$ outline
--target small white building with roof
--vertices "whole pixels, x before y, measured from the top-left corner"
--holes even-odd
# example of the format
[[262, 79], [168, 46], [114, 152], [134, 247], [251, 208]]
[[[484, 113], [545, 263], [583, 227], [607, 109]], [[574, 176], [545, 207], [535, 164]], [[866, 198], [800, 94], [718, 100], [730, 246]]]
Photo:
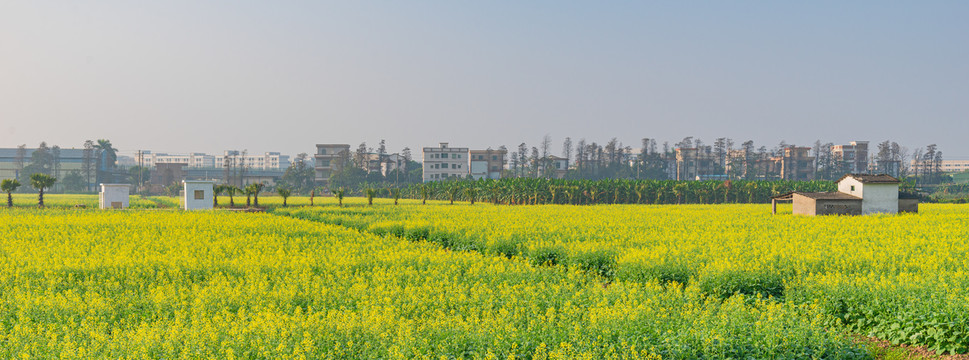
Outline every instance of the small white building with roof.
[[900, 181], [892, 176], [884, 174], [873, 175], [867, 174], [847, 174], [837, 181], [838, 191], [817, 193], [803, 192], [792, 192], [772, 197], [772, 211], [776, 214], [776, 203], [780, 201], [791, 201], [793, 205], [793, 213], [799, 215], [863, 215], [883, 213], [894, 214], [901, 212], [918, 212], [918, 199], [910, 196], [900, 196], [899, 187]]
[[214, 195], [214, 181], [192, 180], [183, 180], [184, 191], [183, 192], [183, 202], [182, 202], [184, 210], [208, 210], [213, 209], [214, 203], [213, 197]]
[[102, 182], [99, 194], [99, 209], [123, 209], [128, 208], [129, 204], [130, 184], [103, 184]]

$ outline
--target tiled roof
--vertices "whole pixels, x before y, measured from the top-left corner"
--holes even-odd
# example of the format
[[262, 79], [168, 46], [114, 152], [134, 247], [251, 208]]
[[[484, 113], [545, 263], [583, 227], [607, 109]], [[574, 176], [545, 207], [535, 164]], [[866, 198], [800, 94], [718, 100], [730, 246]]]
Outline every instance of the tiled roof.
[[853, 178], [864, 184], [896, 184], [901, 182], [896, 178], [886, 174], [879, 174], [875, 175], [867, 174], [846, 174], [836, 182], [839, 182], [849, 177]]
[[779, 200], [792, 200], [795, 194], [818, 200], [862, 200], [861, 198], [844, 193], [838, 192], [790, 192], [773, 197], [772, 199]]
[[862, 200], [862, 198], [851, 195], [845, 193], [837, 192], [827, 192], [805, 193], [798, 192], [794, 194], [796, 194], [817, 200]]

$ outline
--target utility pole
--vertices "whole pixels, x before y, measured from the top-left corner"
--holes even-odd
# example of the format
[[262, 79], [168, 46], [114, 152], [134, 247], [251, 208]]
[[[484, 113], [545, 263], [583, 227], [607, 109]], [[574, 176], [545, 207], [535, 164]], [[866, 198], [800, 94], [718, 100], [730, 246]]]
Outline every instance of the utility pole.
[[143, 151], [138, 149], [139, 176], [139, 188], [143, 187], [144, 186], [143, 177], [144, 170], [143, 163]]

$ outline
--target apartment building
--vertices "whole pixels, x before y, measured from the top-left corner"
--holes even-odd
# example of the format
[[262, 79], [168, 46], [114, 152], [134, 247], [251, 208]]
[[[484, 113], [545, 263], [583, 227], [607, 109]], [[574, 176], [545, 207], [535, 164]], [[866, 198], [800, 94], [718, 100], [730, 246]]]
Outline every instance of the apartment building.
[[[566, 158], [553, 155], [549, 155], [539, 166], [539, 174], [550, 174], [552, 178], [559, 179], [564, 179], [569, 169], [569, 160]], [[548, 164], [549, 169], [545, 169], [545, 164]]]
[[316, 151], [314, 155], [314, 166], [316, 175], [315, 178], [316, 182], [326, 186], [331, 175], [335, 172], [343, 169], [343, 165], [350, 161], [350, 144], [316, 144]]
[[[941, 165], [941, 172], [954, 173], [958, 172], [969, 171], [969, 160], [942, 160]], [[923, 163], [913, 160], [910, 163], [911, 171], [921, 173], [932, 170], [933, 162], [927, 161]]]
[[181, 163], [190, 168], [219, 168], [227, 166], [227, 161], [229, 166], [247, 167], [251, 169], [271, 170], [276, 169], [284, 169], [290, 167], [290, 157], [277, 152], [268, 152], [261, 154], [246, 154], [237, 150], [227, 150], [221, 155], [211, 155], [199, 152], [184, 154], [154, 153], [148, 150], [143, 150], [135, 161], [139, 162], [144, 166], [150, 168], [162, 163], [167, 164]]
[[380, 170], [382, 175], [387, 176], [397, 170], [400, 169], [401, 172], [407, 172], [407, 160], [402, 155], [394, 153], [396, 154], [385, 154], [381, 162], [380, 166]]
[[423, 182], [438, 181], [456, 177], [463, 178], [470, 174], [469, 148], [453, 148], [448, 146], [448, 143], [443, 142], [437, 147], [423, 147]]
[[696, 180], [705, 175], [719, 174], [716, 168], [716, 156], [712, 152], [709, 146], [700, 148], [675, 148], [676, 170], [676, 180]]
[[775, 168], [781, 179], [788, 180], [814, 180], [816, 174], [815, 157], [810, 155], [812, 148], [808, 147], [799, 147], [791, 146], [784, 149], [781, 156], [771, 158]]
[[507, 150], [496, 150], [488, 149], [486, 150], [471, 150], [470, 153], [471, 168], [470, 173], [474, 179], [500, 179], [506, 163]]
[[210, 167], [217, 167], [223, 165], [216, 162], [216, 156], [210, 155], [203, 153], [177, 154], [156, 153], [146, 150], [141, 152], [139, 161], [146, 167], [150, 168], [155, 166], [160, 163], [182, 163], [189, 167], [199, 168]]
[[263, 170], [280, 169], [284, 169], [289, 167], [291, 163], [288, 155], [283, 155], [278, 152], [267, 152], [263, 154], [249, 154], [241, 152], [237, 150], [226, 150], [222, 156], [215, 156], [214, 163], [216, 167], [224, 167], [227, 163], [233, 166], [244, 166], [250, 169], [259, 169]]
[[847, 173], [859, 174], [868, 172], [868, 141], [853, 141], [846, 145], [836, 145], [831, 148], [831, 153], [835, 160], [842, 162]]

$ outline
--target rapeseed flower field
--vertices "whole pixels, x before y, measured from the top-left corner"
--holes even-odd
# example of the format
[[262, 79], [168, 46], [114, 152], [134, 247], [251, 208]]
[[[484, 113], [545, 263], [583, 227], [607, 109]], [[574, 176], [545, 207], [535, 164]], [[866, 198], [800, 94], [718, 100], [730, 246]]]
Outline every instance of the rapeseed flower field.
[[[13, 208], [0, 211], [0, 358], [188, 358], [511, 359], [726, 359], [749, 358], [802, 359], [867, 359], [873, 355], [851, 337], [859, 334], [951, 352], [965, 352], [967, 301], [966, 229], [958, 224], [968, 213], [957, 205], [924, 205], [921, 215], [810, 218], [770, 214], [767, 205], [699, 205], [507, 206], [430, 203], [378, 199], [371, 208], [364, 199], [347, 198], [341, 208], [333, 198], [316, 198], [313, 206], [278, 207], [279, 198], [260, 198], [271, 207], [269, 213], [98, 210]], [[170, 207], [171, 199], [148, 198], [144, 207]], [[308, 205], [307, 198], [291, 198], [289, 204]]]
[[623, 205], [570, 206], [566, 205], [502, 206], [461, 204], [452, 206], [434, 205], [326, 207], [279, 209], [275, 213], [357, 228], [369, 233], [421, 237], [449, 248], [524, 259], [536, 265], [555, 264], [600, 275], [605, 281], [687, 287], [712, 298], [727, 299], [737, 295], [756, 296], [787, 304], [812, 306], [823, 312], [826, 326], [903, 344], [922, 345], [936, 352], [965, 353], [969, 347], [969, 226], [969, 208], [959, 205], [923, 204], [921, 214], [883, 215], [856, 217], [805, 217], [783, 214], [772, 216], [767, 205], [724, 205], [658, 206]]

